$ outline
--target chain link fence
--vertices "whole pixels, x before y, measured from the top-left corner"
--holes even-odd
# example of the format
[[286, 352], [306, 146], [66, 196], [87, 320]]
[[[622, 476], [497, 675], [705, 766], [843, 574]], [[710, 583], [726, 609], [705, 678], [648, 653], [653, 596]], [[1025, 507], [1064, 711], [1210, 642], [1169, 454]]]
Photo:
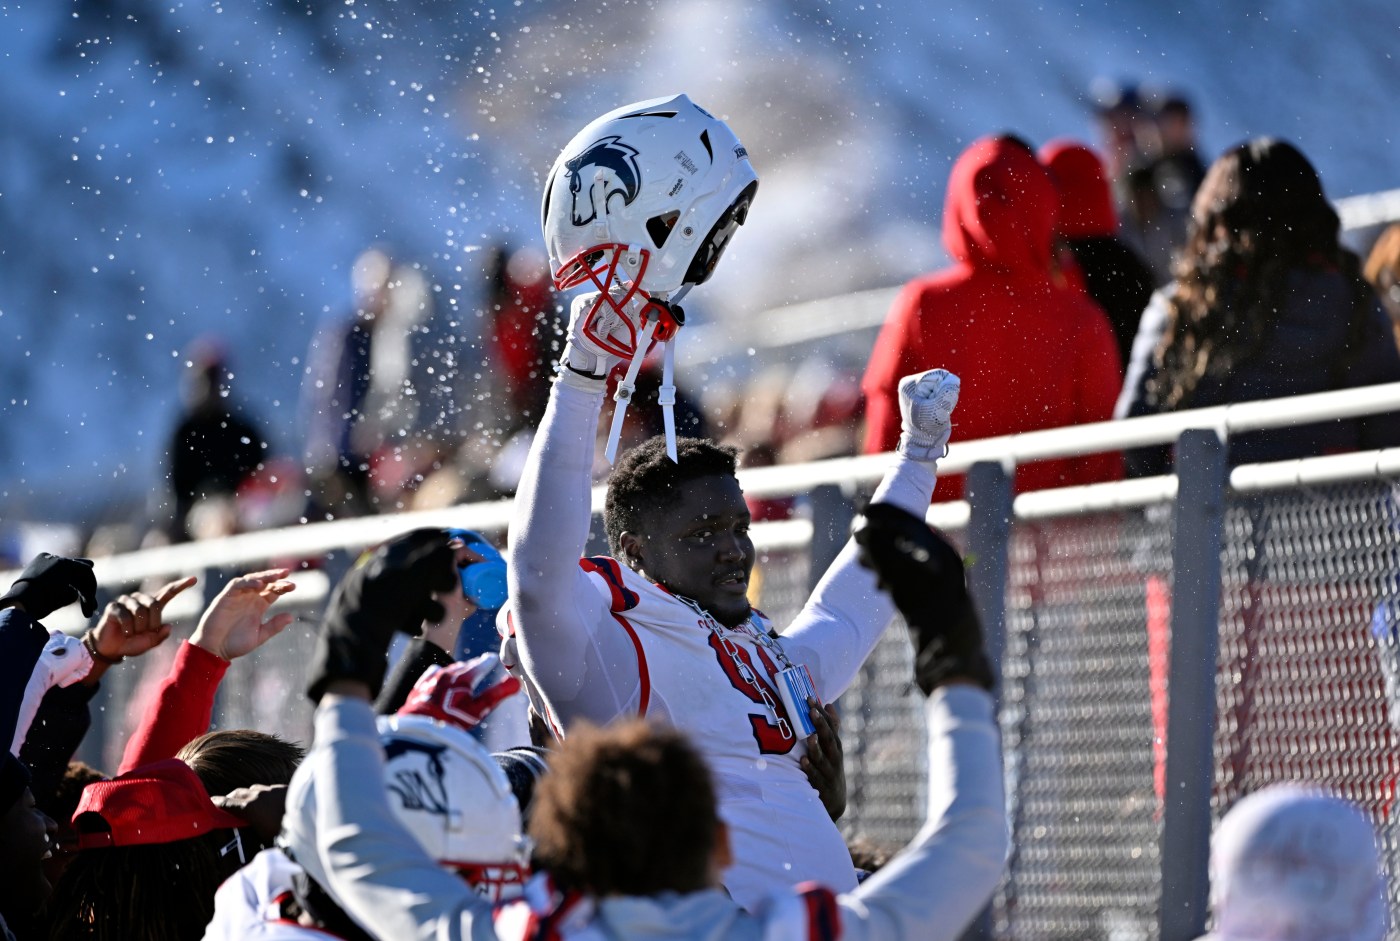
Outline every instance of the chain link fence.
[[[992, 911], [995, 937], [1018, 939], [1072, 938], [1152, 941], [1158, 937], [1171, 585], [1172, 506], [1159, 504], [1136, 510], [1015, 524], [1010, 542], [1001, 719], [1013, 854]], [[1388, 863], [1400, 854], [1390, 823], [1400, 770], [1387, 712], [1386, 671], [1400, 690], [1393, 664], [1400, 661], [1400, 484], [1370, 481], [1234, 497], [1227, 507], [1217, 684], [1213, 821], [1249, 792], [1279, 781], [1315, 781], [1357, 801], [1373, 815]], [[849, 785], [848, 832], [896, 848], [916, 833], [924, 814], [923, 724], [916, 700], [906, 694], [911, 661], [901, 625], [889, 629], [842, 704]]]

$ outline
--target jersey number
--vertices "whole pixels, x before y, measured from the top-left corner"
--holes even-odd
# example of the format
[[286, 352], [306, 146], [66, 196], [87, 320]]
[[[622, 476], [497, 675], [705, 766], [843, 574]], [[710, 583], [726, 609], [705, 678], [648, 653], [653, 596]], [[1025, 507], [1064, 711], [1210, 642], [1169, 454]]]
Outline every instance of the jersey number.
[[[792, 723], [778, 693], [766, 682], [745, 648], [734, 645], [735, 654], [748, 668], [749, 679], [743, 674], [735, 660], [724, 648], [717, 636], [712, 631], [708, 641], [732, 686], [763, 709], [763, 714], [748, 714], [754, 738], [761, 754], [787, 754], [796, 744]], [[761, 648], [757, 653], [769, 678], [777, 672], [777, 668]]]

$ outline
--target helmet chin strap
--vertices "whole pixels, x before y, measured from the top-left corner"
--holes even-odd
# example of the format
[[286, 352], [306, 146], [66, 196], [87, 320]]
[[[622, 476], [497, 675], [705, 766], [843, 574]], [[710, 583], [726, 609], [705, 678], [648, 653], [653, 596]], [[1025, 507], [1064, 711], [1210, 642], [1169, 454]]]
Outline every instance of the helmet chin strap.
[[676, 391], [674, 383], [674, 340], [663, 343], [663, 374], [662, 383], [659, 389], [658, 401], [662, 409], [667, 452], [673, 463], [678, 463], [674, 410]]
[[[635, 390], [635, 382], [644, 358], [659, 324], [658, 318], [652, 317], [647, 322], [637, 344], [635, 353], [622, 380], [618, 384], [614, 394], [615, 408], [605, 452], [609, 464], [615, 463], [626, 412]], [[674, 336], [662, 342], [663, 356], [663, 376], [657, 399], [662, 409], [667, 453], [673, 462], [678, 462], [674, 412], [676, 389], [674, 382]], [[657, 298], [672, 306], [678, 305], [692, 285], [683, 285], [670, 299]]]

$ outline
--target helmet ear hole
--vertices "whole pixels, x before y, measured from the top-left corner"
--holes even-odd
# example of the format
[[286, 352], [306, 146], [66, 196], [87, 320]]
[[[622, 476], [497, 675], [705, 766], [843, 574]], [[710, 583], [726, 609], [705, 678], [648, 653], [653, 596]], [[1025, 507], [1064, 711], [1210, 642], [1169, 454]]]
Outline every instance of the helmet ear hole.
[[646, 225], [647, 231], [656, 247], [660, 248], [664, 245], [680, 215], [678, 211], [673, 210], [666, 213], [648, 219]]

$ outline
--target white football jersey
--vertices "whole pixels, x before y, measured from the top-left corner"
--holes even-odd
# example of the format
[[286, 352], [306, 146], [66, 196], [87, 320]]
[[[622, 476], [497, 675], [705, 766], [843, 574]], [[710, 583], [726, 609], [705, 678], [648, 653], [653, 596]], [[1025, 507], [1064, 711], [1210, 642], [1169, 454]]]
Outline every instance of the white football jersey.
[[[636, 654], [637, 683], [625, 714], [659, 720], [683, 730], [702, 753], [714, 778], [721, 817], [729, 828], [735, 864], [725, 873], [725, 887], [746, 908], [779, 888], [810, 880], [840, 892], [855, 888], [855, 874], [845, 842], [798, 763], [806, 748], [802, 727], [786, 712], [775, 675], [794, 659], [785, 653], [769, 622], [760, 612], [738, 628], [725, 628], [698, 609], [606, 556], [579, 560], [597, 591], [608, 600], [613, 629], [624, 632]], [[574, 718], [567, 703], [555, 707], [547, 677], [533, 677], [555, 731], [567, 728]]]

